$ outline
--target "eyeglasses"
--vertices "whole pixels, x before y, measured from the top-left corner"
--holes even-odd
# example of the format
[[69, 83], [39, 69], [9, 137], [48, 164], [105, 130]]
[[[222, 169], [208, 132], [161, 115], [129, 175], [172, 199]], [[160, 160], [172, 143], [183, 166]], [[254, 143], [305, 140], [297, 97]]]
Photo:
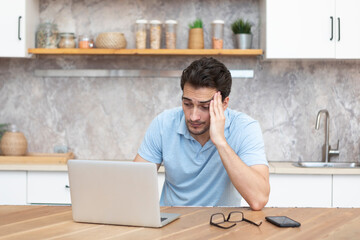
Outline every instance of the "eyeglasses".
[[[250, 223], [256, 226], [259, 226], [263, 223], [261, 222], [258, 224], [249, 220], [245, 218], [243, 213], [239, 211], [233, 211], [232, 213], [231, 211], [225, 221], [225, 215], [222, 213], [216, 213], [211, 215], [210, 221], [210, 225], [211, 225], [224, 229], [228, 229], [235, 226], [236, 224], [237, 223], [243, 221]], [[233, 223], [230, 225], [226, 224], [228, 223]]]

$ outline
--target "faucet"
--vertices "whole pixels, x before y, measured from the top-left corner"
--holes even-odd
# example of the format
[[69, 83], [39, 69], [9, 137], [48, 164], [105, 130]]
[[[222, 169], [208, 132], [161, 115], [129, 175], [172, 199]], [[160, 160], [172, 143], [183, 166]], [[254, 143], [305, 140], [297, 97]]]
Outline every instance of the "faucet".
[[326, 121], [325, 122], [325, 143], [323, 147], [323, 149], [322, 160], [327, 163], [329, 162], [329, 158], [333, 155], [338, 155], [340, 154], [339, 147], [339, 140], [338, 140], [336, 149], [331, 149], [331, 147], [329, 144], [329, 121], [330, 119], [328, 111], [325, 109], [323, 109], [318, 112], [316, 120], [315, 129], [318, 130], [320, 126], [320, 120], [322, 112], [324, 114], [325, 114]]

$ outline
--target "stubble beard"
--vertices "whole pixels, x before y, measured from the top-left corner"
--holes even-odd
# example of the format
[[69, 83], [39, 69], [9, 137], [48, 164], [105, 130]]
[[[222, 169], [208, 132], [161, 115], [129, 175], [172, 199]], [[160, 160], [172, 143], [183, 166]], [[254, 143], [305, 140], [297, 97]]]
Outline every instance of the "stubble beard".
[[191, 125], [190, 121], [187, 121], [187, 125], [186, 123], [189, 132], [193, 135], [198, 136], [203, 134], [207, 132], [210, 128], [210, 126], [206, 126], [206, 125], [201, 129], [196, 130], [198, 131], [192, 131]]

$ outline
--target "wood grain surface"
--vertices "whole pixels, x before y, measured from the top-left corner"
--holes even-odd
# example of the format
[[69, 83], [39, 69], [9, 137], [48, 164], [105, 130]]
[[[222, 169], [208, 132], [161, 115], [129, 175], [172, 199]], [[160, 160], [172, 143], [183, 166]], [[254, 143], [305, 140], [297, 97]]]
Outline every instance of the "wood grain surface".
[[[202, 207], [162, 207], [162, 212], [181, 213], [181, 218], [162, 228], [150, 228], [95, 224], [77, 223], [72, 220], [71, 206], [0, 206], [0, 239], [169, 239], [173, 240], [182, 239], [359, 239], [360, 233], [360, 208], [341, 209], [335, 208], [266, 208], [261, 211], [252, 211], [247, 208], [224, 208]], [[212, 213], [222, 212], [226, 214], [233, 210], [243, 211], [245, 218], [258, 222], [263, 222], [261, 226], [257, 227], [246, 222], [241, 222], [231, 229], [221, 229], [210, 225], [209, 220]], [[300, 228], [279, 228], [266, 221], [265, 216], [282, 216], [287, 216], [302, 223]]]
[[262, 49], [98, 49], [100, 48], [82, 49], [77, 48], [69, 49], [61, 48], [53, 49], [34, 48], [27, 51], [31, 54], [53, 54], [84, 55], [203, 55], [207, 56], [214, 55], [237, 56], [255, 56], [262, 55], [263, 53]]
[[23, 156], [0, 156], [0, 164], [67, 164], [68, 159], [72, 159], [76, 157], [74, 155], [71, 151], [67, 153], [27, 153], [27, 155]]

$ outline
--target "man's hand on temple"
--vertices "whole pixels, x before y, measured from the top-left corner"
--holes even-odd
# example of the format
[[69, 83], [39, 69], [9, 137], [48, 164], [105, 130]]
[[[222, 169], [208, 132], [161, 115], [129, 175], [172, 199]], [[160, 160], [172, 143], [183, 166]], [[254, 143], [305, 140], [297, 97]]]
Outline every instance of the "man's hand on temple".
[[215, 146], [219, 145], [226, 144], [226, 139], [224, 134], [225, 122], [224, 109], [222, 101], [222, 97], [220, 92], [216, 92], [213, 99], [210, 103], [210, 138]]

